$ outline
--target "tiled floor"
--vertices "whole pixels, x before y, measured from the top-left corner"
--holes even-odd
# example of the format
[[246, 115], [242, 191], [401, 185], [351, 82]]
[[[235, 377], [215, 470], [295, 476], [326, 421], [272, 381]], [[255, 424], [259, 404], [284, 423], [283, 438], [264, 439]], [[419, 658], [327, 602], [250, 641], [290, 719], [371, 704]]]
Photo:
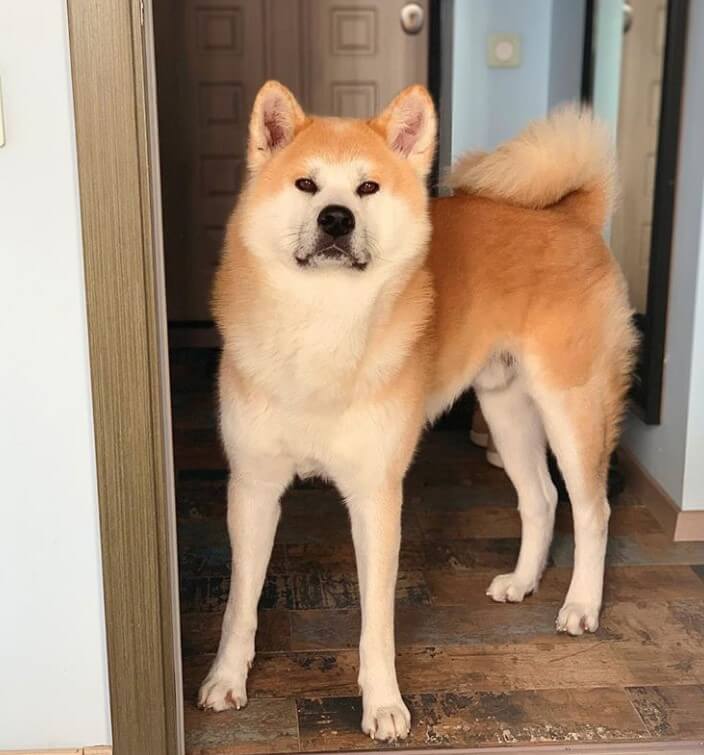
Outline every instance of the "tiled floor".
[[[483, 593], [493, 574], [513, 568], [521, 533], [513, 492], [503, 473], [488, 466], [463, 431], [429, 431], [408, 477], [397, 606], [398, 671], [402, 690], [413, 716], [413, 730], [403, 748], [497, 746], [532, 743], [618, 742], [704, 738], [704, 544], [671, 544], [650, 514], [627, 490], [613, 504], [604, 612], [598, 633], [577, 639], [554, 633], [554, 619], [569, 580], [572, 544], [569, 506], [560, 504], [551, 561], [538, 593], [519, 605], [495, 605]], [[225, 465], [215, 432], [212, 377], [216, 357], [202, 354], [196, 360], [177, 352], [173, 362], [175, 435], [187, 746], [188, 755], [368, 750], [373, 745], [359, 730], [361, 714], [356, 682], [359, 599], [347, 516], [335, 492], [327, 487], [297, 487], [288, 493], [260, 609], [259, 650], [249, 679], [249, 704], [245, 709], [217, 714], [198, 710], [193, 700], [216, 649], [229, 580], [229, 554], [225, 520]]]

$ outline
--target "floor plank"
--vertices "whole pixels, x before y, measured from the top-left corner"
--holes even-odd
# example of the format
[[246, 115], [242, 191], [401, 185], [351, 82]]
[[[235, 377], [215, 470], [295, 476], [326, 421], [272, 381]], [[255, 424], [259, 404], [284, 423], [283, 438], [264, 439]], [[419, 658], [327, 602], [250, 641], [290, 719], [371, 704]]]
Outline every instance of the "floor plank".
[[667, 603], [643, 601], [636, 603], [619, 603], [606, 607], [602, 614], [600, 632], [610, 638], [613, 655], [629, 670], [630, 684], [641, 685], [665, 685], [691, 682], [704, 683], [704, 601], [699, 600], [689, 601], [684, 600]]
[[661, 737], [675, 737], [683, 739], [701, 738], [703, 731], [702, 718], [704, 714], [704, 685], [682, 685], [681, 686], [635, 687], [628, 688], [627, 692], [640, 716], [652, 736]]
[[[219, 641], [223, 614], [219, 612], [202, 612], [198, 613], [182, 614], [181, 619], [181, 640], [183, 657], [187, 657], [203, 653], [216, 652]], [[278, 610], [261, 610], [258, 615], [258, 627], [256, 637], [256, 649], [264, 651], [282, 651], [291, 649], [290, 618], [288, 611]]]
[[[423, 607], [400, 606], [397, 611], [397, 645], [481, 644], [501, 642], [507, 638], [541, 638], [554, 636], [555, 611], [553, 606], [527, 602], [521, 605], [493, 603], [489, 598], [481, 609], [464, 606], [440, 606], [430, 609]], [[355, 647], [359, 638], [360, 619], [358, 610], [312, 610], [291, 613], [291, 648], [301, 650]], [[585, 637], [583, 641], [590, 642], [594, 637]]]
[[[647, 736], [647, 731], [623, 690], [615, 687], [589, 690], [555, 690], [426, 694], [413, 694], [406, 698], [413, 721], [410, 737], [403, 743], [404, 747], [466, 747], [520, 743], [593, 742], [636, 740]], [[362, 711], [360, 701], [356, 698], [299, 699], [297, 703], [302, 751], [312, 752], [330, 749], [366, 749], [370, 746], [357, 734]], [[560, 723], [550, 723], [557, 718]]]
[[[450, 690], [457, 692], [522, 690], [582, 687], [589, 688], [621, 685], [625, 682], [635, 684], [639, 681], [630, 674], [625, 662], [615, 657], [608, 642], [581, 643], [561, 635], [555, 635], [552, 639], [539, 642], [522, 642], [491, 645], [450, 645], [401, 648], [397, 654], [398, 677], [402, 689], [420, 693]], [[250, 697], [316, 697], [347, 696], [357, 694], [358, 653], [356, 648], [324, 652], [304, 651], [281, 654], [258, 653], [252, 668], [248, 686]], [[207, 672], [214, 655], [193, 656], [184, 672], [184, 690], [187, 698], [194, 699], [199, 685]]]
[[[704, 581], [700, 580], [691, 568], [685, 565], [663, 566], [640, 565], [636, 566], [617, 566], [606, 569], [604, 602], [608, 604], [618, 602], [629, 602], [645, 600], [658, 601], [693, 598], [704, 599]], [[434, 605], [481, 605], [486, 603], [485, 592], [496, 572], [488, 570], [464, 571], [426, 570], [426, 581]], [[545, 571], [537, 592], [525, 600], [532, 602], [545, 602], [554, 604], [557, 611], [567, 591], [572, 572], [571, 567], [552, 567]]]
[[249, 702], [246, 707], [238, 711], [234, 709], [218, 713], [200, 710], [192, 703], [186, 703], [184, 713], [185, 718], [186, 750], [190, 755], [250, 755], [257, 753], [268, 755], [299, 751], [297, 712], [294, 701], [282, 699], [275, 700], [260, 699]]

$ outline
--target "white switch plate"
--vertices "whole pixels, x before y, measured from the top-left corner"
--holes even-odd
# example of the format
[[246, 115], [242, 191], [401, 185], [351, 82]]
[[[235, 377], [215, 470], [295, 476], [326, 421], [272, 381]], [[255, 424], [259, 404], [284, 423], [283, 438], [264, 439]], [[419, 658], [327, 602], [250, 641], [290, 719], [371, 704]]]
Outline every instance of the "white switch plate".
[[5, 145], [4, 119], [3, 114], [2, 88], [2, 83], [0, 80], [0, 148]]
[[501, 68], [509, 68], [521, 66], [521, 36], [517, 34], [493, 34], [488, 36], [487, 47], [487, 64], [490, 67]]

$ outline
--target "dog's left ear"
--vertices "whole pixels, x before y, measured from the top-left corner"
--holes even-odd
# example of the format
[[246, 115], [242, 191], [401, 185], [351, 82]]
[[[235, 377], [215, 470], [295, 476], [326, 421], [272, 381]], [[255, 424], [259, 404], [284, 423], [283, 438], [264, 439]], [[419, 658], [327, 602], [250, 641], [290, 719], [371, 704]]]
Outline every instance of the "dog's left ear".
[[426, 177], [431, 168], [434, 155], [436, 140], [437, 120], [432, 99], [426, 88], [420, 85], [413, 85], [403, 90], [380, 115], [370, 121], [370, 125], [384, 136], [390, 148], [408, 160], [422, 177]]
[[281, 83], [272, 80], [265, 83], [258, 92], [253, 107], [249, 125], [248, 168], [253, 174], [277, 152], [289, 144], [305, 121], [305, 116], [299, 104], [291, 92]]

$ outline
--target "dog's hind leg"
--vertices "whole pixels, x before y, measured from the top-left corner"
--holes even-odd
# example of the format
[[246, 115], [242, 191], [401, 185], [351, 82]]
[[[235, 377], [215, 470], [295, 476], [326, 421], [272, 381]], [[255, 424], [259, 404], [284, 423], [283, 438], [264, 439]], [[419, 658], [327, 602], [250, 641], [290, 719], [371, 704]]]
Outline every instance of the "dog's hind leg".
[[232, 570], [229, 594], [217, 656], [199, 694], [199, 706], [218, 711], [233, 707], [239, 708], [247, 704], [246, 680], [255, 652], [255, 635], [257, 624], [257, 607], [272, 550], [276, 529], [280, 514], [280, 497], [293, 475], [293, 465], [280, 457], [247, 458], [246, 454], [241, 456], [233, 467], [228, 489], [227, 523], [232, 551]]
[[498, 602], [517, 602], [536, 589], [545, 566], [552, 537], [557, 495], [547, 468], [545, 432], [536, 406], [526, 391], [522, 378], [516, 375], [507, 385], [487, 388], [477, 382], [475, 389], [498, 451], [503, 461], [505, 469], [517, 492], [522, 531], [521, 545], [518, 560], [513, 572], [495, 577], [486, 593]]
[[572, 635], [579, 635], [586, 631], [595, 631], [598, 627], [603, 588], [604, 568], [610, 510], [606, 495], [606, 482], [608, 459], [611, 449], [610, 439], [615, 435], [605, 403], [608, 392], [608, 385], [587, 384], [564, 390], [539, 390], [536, 396], [544, 422], [549, 442], [558, 462], [570, 496], [574, 525], [574, 565], [572, 579], [563, 605], [559, 612], [556, 624], [558, 631], [565, 631]]

